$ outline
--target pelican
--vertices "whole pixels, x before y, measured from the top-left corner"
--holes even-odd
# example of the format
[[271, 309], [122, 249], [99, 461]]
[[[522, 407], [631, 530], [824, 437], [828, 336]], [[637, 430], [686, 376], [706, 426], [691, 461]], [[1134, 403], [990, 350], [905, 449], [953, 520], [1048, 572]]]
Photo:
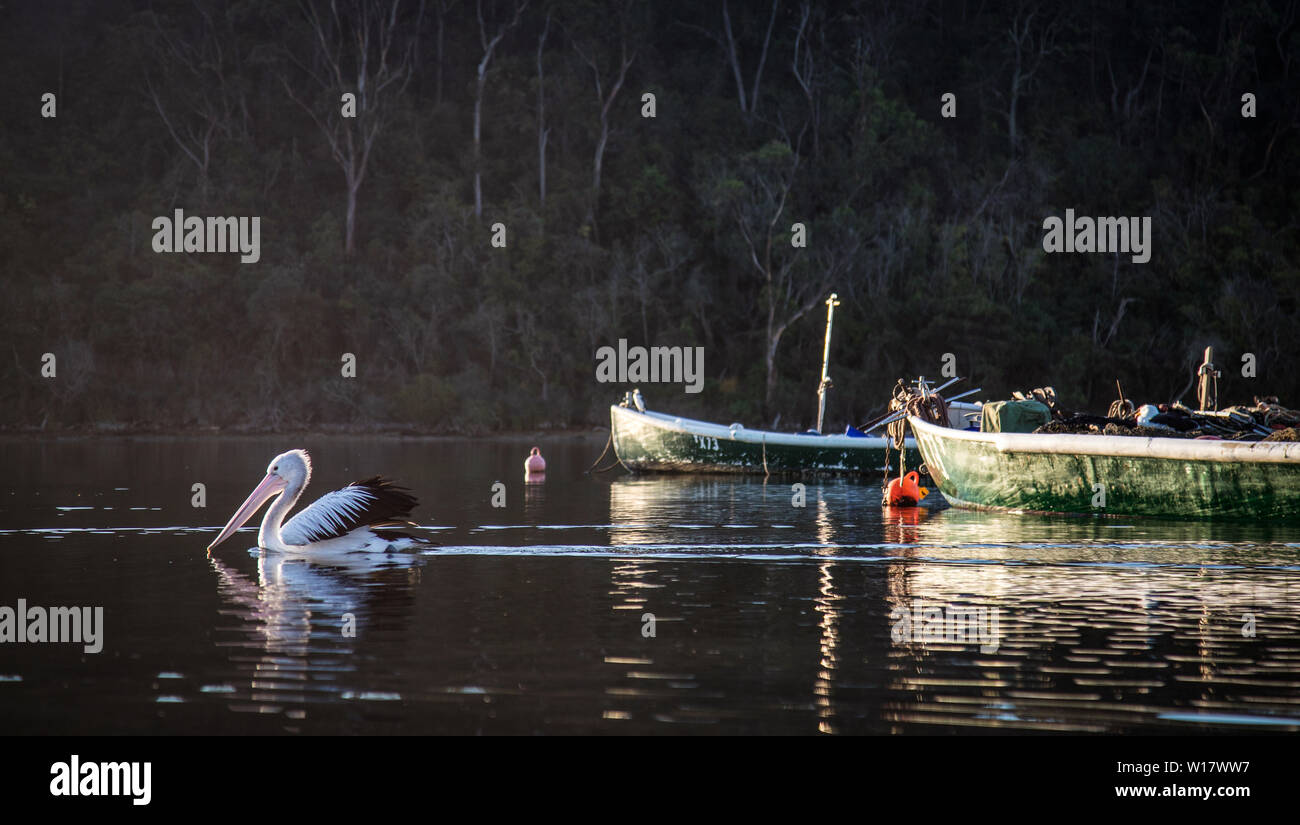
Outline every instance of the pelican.
[[409, 521], [409, 514], [418, 502], [409, 492], [378, 476], [355, 482], [323, 496], [282, 525], [283, 520], [310, 481], [311, 461], [307, 451], [296, 449], [277, 455], [268, 466], [266, 475], [226, 524], [216, 539], [208, 547], [209, 551], [228, 538], [249, 520], [268, 499], [277, 498], [265, 514], [258, 535], [258, 546], [266, 550], [293, 553], [329, 551], [365, 551], [378, 552], [408, 549], [429, 544], [426, 540], [379, 528], [417, 525]]

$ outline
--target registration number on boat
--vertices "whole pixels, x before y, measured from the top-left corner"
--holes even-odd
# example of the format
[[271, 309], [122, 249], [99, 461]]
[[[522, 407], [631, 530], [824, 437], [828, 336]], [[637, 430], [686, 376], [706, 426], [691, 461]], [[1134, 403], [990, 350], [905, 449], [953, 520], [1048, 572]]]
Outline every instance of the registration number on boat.
[[717, 438], [692, 434], [692, 436], [697, 446], [703, 449], [718, 450], [719, 446]]

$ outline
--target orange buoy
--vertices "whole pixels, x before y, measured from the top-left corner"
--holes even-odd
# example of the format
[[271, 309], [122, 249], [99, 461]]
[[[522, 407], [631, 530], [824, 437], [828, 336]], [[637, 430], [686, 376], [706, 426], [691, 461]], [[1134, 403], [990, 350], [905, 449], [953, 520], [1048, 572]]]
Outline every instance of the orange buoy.
[[916, 507], [919, 503], [928, 493], [928, 489], [919, 485], [919, 472], [913, 471], [904, 476], [890, 481], [884, 499], [884, 506], [911, 507]]
[[546, 471], [546, 461], [541, 455], [538, 447], [534, 446], [525, 461], [525, 472], [526, 476], [533, 476], [544, 475]]

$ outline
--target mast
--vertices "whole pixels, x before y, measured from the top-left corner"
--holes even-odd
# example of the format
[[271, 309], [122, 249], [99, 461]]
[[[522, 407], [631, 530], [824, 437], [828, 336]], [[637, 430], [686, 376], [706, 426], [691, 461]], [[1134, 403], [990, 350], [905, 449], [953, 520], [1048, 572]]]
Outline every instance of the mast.
[[833, 320], [833, 311], [835, 306], [839, 305], [837, 295], [833, 292], [825, 302], [828, 309], [821, 376], [818, 392], [819, 402], [816, 431], [821, 434], [823, 426], [826, 392], [833, 385], [828, 375], [828, 362]]
[[1213, 353], [1213, 347], [1207, 347], [1204, 352], [1204, 360], [1198, 370], [1199, 381], [1198, 396], [1199, 411], [1217, 411], [1218, 395], [1218, 379], [1221, 375], [1221, 371], [1216, 368], [1212, 361]]

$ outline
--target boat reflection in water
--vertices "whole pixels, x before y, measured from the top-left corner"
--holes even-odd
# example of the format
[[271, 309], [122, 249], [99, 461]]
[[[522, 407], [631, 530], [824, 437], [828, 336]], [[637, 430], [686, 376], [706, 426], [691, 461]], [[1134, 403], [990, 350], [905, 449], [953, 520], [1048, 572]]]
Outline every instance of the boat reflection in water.
[[[1235, 528], [1223, 528], [1237, 543], [1213, 540], [1214, 526], [1118, 522], [1107, 519], [1052, 519], [952, 510], [930, 516], [890, 537], [906, 539], [889, 566], [887, 600], [891, 617], [890, 688], [897, 697], [882, 710], [899, 731], [920, 725], [990, 727], [1055, 731], [1112, 732], [1156, 720], [1175, 730], [1198, 724], [1260, 726], [1274, 730], [1300, 730], [1300, 716], [1289, 707], [1297, 682], [1278, 666], [1300, 661], [1300, 609], [1294, 564], [1278, 565], [1242, 547]], [[1266, 537], [1272, 528], [1256, 525], [1252, 530]]]
[[[865, 505], [878, 491], [875, 485], [807, 486], [806, 509], [791, 509], [789, 484], [736, 479], [653, 477], [621, 479], [610, 486], [610, 544], [638, 557], [635, 582], [620, 572], [616, 591], [644, 594], [655, 584], [691, 591], [687, 603], [721, 600], [708, 587], [715, 574], [709, 556], [787, 565], [783, 586], [801, 588], [806, 611], [772, 613], [769, 603], [799, 603], [799, 591], [775, 592], [776, 580], [752, 580], [732, 565], [731, 581], [719, 583], [784, 625], [782, 643], [802, 639], [806, 656], [816, 655], [809, 704], [820, 732], [912, 732], [970, 727], [1079, 732], [1222, 729], [1300, 730], [1294, 699], [1300, 655], [1300, 592], [1293, 534], [1276, 525], [1032, 515]], [[689, 583], [667, 580], [662, 558], [700, 556]], [[652, 599], [627, 603], [642, 611], [653, 608]], [[764, 685], [781, 697], [785, 686]], [[687, 627], [699, 620], [687, 611]]]
[[820, 635], [819, 643], [821, 656], [813, 690], [818, 717], [818, 731], [822, 733], [837, 733], [832, 689], [839, 663], [838, 647], [839, 643], [838, 625], [839, 621], [838, 603], [844, 598], [835, 592], [833, 564], [825, 561], [818, 566], [820, 584], [814, 607], [820, 618], [818, 624]]
[[[726, 477], [638, 476], [617, 479], [610, 487], [611, 546], [666, 554], [712, 552], [731, 555], [729, 541], [752, 540], [754, 530], [784, 529], [792, 540], [815, 556], [833, 556], [839, 551], [836, 542], [845, 531], [844, 516], [861, 510], [855, 499], [864, 487], [838, 482], [805, 481], [801, 491], [792, 488], [795, 482]], [[834, 561], [828, 558], [818, 564], [818, 582], [813, 604], [820, 649], [810, 693], [820, 733], [837, 733], [834, 685], [839, 662], [839, 604], [845, 598], [836, 592]], [[665, 587], [662, 571], [651, 560], [616, 560], [612, 573], [614, 610], [648, 611], [652, 589]], [[615, 659], [637, 667], [627, 675], [658, 680], [656, 690], [613, 688], [624, 695], [669, 697], [666, 688], [695, 687], [694, 698], [702, 700], [695, 675], [657, 669], [652, 647], [641, 645], [639, 656]], [[699, 577], [700, 603], [707, 603], [708, 583], [723, 573], [707, 572]], [[723, 641], [705, 652], [709, 657], [725, 656], [728, 645]], [[794, 520], [807, 524], [817, 544], [810, 546]], [[790, 552], [787, 546], [753, 548], [753, 552]], [[631, 718], [632, 709], [615, 711], [617, 718]], [[783, 517], [784, 525], [771, 525], [771, 514]], [[754, 604], [761, 607], [767, 601], [756, 596]], [[699, 710], [689, 720], [703, 721]], [[681, 537], [681, 543], [664, 540]]]
[[[786, 479], [715, 475], [640, 475], [618, 477], [609, 485], [610, 543], [617, 546], [651, 545], [662, 548], [678, 540], [686, 546], [698, 544], [701, 539], [723, 539], [727, 542], [752, 541], [758, 532], [770, 541], [773, 530], [784, 531], [790, 542], [805, 544], [812, 538], [825, 545], [853, 538], [844, 531], [862, 517], [877, 517], [879, 489], [840, 478]], [[876, 502], [867, 503], [873, 494]]]

